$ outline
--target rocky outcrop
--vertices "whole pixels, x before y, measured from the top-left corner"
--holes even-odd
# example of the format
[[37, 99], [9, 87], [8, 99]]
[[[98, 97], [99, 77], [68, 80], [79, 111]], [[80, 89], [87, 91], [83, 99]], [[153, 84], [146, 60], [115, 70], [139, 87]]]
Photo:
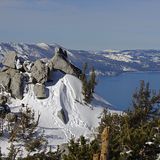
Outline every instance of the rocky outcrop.
[[57, 115], [64, 124], [67, 124], [68, 120], [69, 122], [68, 113], [66, 111], [65, 112], [63, 108], [59, 111], [58, 111]]
[[35, 96], [39, 99], [43, 99], [47, 97], [45, 89], [45, 85], [41, 84], [38, 84], [34, 85], [34, 92]]
[[56, 53], [55, 55], [50, 61], [48, 65], [50, 70], [56, 69], [54, 70], [59, 70], [67, 74], [69, 74], [79, 77], [81, 73], [81, 70], [80, 69], [76, 67], [68, 61], [67, 57], [67, 53], [62, 51], [62, 49], [59, 49]]
[[15, 52], [11, 52], [7, 54], [5, 54], [5, 56], [4, 60], [3, 65], [11, 68], [16, 68], [16, 66], [17, 54]]
[[0, 72], [0, 87], [3, 89], [8, 91], [9, 89], [10, 82], [11, 78], [9, 74], [5, 72]]
[[20, 71], [15, 69], [9, 68], [4, 72], [8, 74], [9, 74], [12, 79], [16, 73], [20, 73]]
[[44, 64], [41, 60], [37, 60], [34, 64], [32, 68], [31, 69], [31, 75], [33, 79], [33, 82], [38, 83], [44, 84], [47, 80], [48, 76], [48, 68], [45, 63]]
[[[36, 60], [35, 62], [25, 61], [22, 57], [18, 57], [15, 52], [11, 52], [5, 55], [3, 65], [3, 69], [1, 69], [0, 74], [0, 92], [5, 91], [10, 92], [12, 97], [16, 98], [21, 99], [23, 98], [23, 94], [26, 91], [27, 87], [25, 87], [25, 91], [24, 90], [24, 84], [27, 85], [31, 83], [35, 84], [34, 85], [34, 92], [36, 97], [40, 99], [46, 98], [48, 95], [47, 88], [45, 88], [45, 84], [49, 79], [49, 74], [50, 76], [52, 72], [58, 71], [57, 70], [62, 72], [66, 74], [70, 74], [79, 77], [82, 71], [69, 62], [67, 52], [59, 48], [56, 52], [56, 53], [51, 60], [50, 58], [48, 65], [47, 63], [42, 61], [43, 60]], [[65, 123], [69, 122], [68, 121], [68, 114], [62, 109], [58, 114], [60, 119]]]
[[11, 82], [10, 88], [12, 97], [19, 98], [17, 99], [22, 99], [23, 97], [23, 87], [24, 89], [23, 84], [23, 79], [24, 79], [22, 74], [21, 73], [17, 73], [12, 77]]

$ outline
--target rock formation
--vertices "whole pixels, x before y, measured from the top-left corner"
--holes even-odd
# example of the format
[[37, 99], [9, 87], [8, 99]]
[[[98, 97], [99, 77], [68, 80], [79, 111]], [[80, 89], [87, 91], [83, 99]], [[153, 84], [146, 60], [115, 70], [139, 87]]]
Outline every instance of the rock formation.
[[10, 82], [11, 78], [9, 74], [5, 72], [0, 72], [0, 84], [3, 90], [4, 89], [8, 91], [9, 89]]
[[39, 99], [43, 99], [47, 97], [45, 90], [45, 85], [43, 84], [38, 84], [34, 85], [34, 92], [35, 96]]
[[33, 79], [33, 82], [44, 84], [47, 80], [48, 78], [48, 68], [45, 63], [40, 60], [37, 60], [34, 64], [32, 68], [31, 69], [31, 75]]
[[21, 73], [17, 73], [12, 77], [10, 86], [11, 94], [12, 96], [16, 98], [21, 99], [23, 98], [23, 75]]
[[61, 120], [64, 124], [68, 124], [67, 123], [69, 120], [67, 111], [66, 113], [63, 108], [59, 111], [58, 111], [57, 115]]
[[3, 65], [11, 68], [15, 68], [16, 66], [17, 54], [14, 52], [9, 52], [11, 53], [5, 54], [5, 58], [3, 64]]
[[[23, 58], [17, 56], [15, 52], [11, 52], [5, 55], [4, 61], [3, 64], [3, 68], [0, 72], [0, 92], [2, 89], [4, 90], [11, 93], [11, 96], [15, 98], [21, 99], [23, 98], [24, 88], [24, 84], [27, 84], [31, 82], [34, 84], [34, 92], [36, 97], [40, 99], [45, 98], [47, 97], [46, 92], [45, 85], [49, 78], [50, 73], [58, 70], [66, 74], [71, 74], [75, 76], [79, 77], [81, 73], [81, 70], [73, 65], [73, 64], [69, 62], [67, 54], [67, 52], [62, 50], [60, 47], [56, 52], [54, 56], [49, 60], [49, 63], [46, 63], [39, 59], [34, 62], [26, 61], [25, 62]], [[58, 112], [59, 118], [65, 123], [69, 122], [68, 121], [68, 115], [62, 110]]]
[[81, 70], [73, 65], [73, 64], [68, 61], [67, 57], [67, 53], [61, 49], [59, 49], [55, 54], [55, 55], [50, 61], [48, 65], [50, 69], [51, 70], [56, 69], [54, 70], [59, 70], [64, 73], [73, 75], [79, 77], [81, 73]]

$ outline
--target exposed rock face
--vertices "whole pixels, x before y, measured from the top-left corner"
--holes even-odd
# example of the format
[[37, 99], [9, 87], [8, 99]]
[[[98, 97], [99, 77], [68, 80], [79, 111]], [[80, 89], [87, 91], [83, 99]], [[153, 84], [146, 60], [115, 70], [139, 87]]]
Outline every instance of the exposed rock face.
[[[52, 75], [52, 72], [56, 72], [57, 70], [66, 74], [70, 74], [79, 77], [81, 73], [81, 70], [70, 63], [68, 59], [67, 52], [63, 50], [60, 48], [58, 48], [54, 57], [49, 61], [48, 65], [44, 62], [41, 60], [36, 60], [35, 62], [25, 61], [25, 59], [21, 57], [18, 57], [15, 52], [11, 52], [5, 55], [3, 64], [2, 68], [0, 72], [0, 92], [5, 91], [10, 92], [11, 96], [15, 98], [22, 99], [23, 97], [23, 93], [27, 91], [27, 86], [30, 82], [34, 84], [34, 92], [37, 98], [42, 99], [47, 97], [48, 95], [47, 89], [44, 84], [49, 80], [49, 76]], [[69, 122], [68, 121], [68, 114], [62, 109], [58, 114], [60, 119], [65, 123]], [[2, 99], [2, 97], [0, 97], [0, 104], [4, 103]], [[56, 78], [55, 76], [54, 81]]]
[[4, 72], [9, 74], [12, 79], [16, 73], [20, 73], [19, 70], [14, 69], [10, 68], [9, 68]]
[[17, 73], [12, 77], [11, 82], [10, 88], [11, 92], [11, 95], [16, 98], [21, 99], [23, 98], [23, 79], [24, 79], [22, 74], [21, 73]]
[[34, 87], [34, 92], [35, 96], [39, 99], [43, 99], [47, 97], [46, 94], [45, 89], [45, 85], [41, 84], [36, 84]]
[[33, 79], [35, 82], [44, 84], [47, 80], [48, 76], [48, 68], [45, 64], [45, 62], [44, 64], [41, 60], [37, 60], [34, 64], [32, 68], [31, 69], [31, 75]]
[[57, 115], [61, 120], [64, 124], [67, 124], [68, 120], [69, 122], [68, 113], [63, 110], [65, 109], [60, 109], [62, 110], [58, 111]]
[[0, 105], [5, 105], [7, 102], [7, 97], [1, 94], [0, 95]]
[[80, 69], [76, 67], [67, 60], [67, 56], [66, 52], [62, 53], [62, 52], [60, 49], [50, 61], [48, 67], [49, 65], [50, 70], [57, 69], [55, 70], [59, 70], [67, 74], [69, 74], [79, 77], [81, 73], [81, 70]]
[[3, 64], [3, 65], [11, 68], [15, 68], [16, 66], [17, 54], [14, 52], [9, 52], [11, 53], [5, 54], [5, 58]]
[[9, 90], [7, 89], [9, 89], [10, 81], [11, 79], [9, 74], [4, 72], [0, 72], [0, 83], [1, 87], [5, 87], [1, 89]]

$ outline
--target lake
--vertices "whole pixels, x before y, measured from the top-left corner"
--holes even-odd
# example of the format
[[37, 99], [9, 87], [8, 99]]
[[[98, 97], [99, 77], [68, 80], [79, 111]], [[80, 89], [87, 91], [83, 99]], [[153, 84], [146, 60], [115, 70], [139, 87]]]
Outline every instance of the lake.
[[146, 83], [149, 82], [150, 84], [150, 89], [156, 90], [158, 92], [160, 89], [160, 72], [136, 72], [132, 73], [124, 73], [118, 76], [110, 77], [104, 77], [102, 76], [97, 78], [98, 84], [96, 87], [96, 93], [97, 93], [109, 102], [118, 109], [123, 110], [124, 110], [130, 107], [132, 103], [132, 96], [136, 89], [137, 88], [139, 87], [141, 79], [142, 81], [143, 79]]

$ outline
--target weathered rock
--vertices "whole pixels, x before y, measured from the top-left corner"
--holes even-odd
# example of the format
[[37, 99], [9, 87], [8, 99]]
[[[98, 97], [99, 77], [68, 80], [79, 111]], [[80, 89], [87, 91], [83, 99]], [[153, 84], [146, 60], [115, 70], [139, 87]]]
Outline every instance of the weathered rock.
[[34, 92], [35, 96], [39, 99], [43, 99], [47, 97], [46, 95], [45, 86], [46, 85], [41, 84], [37, 84], [35, 85], [34, 86]]
[[64, 124], [67, 124], [68, 120], [69, 122], [68, 114], [65, 110], [64, 112], [64, 109], [61, 109], [61, 110], [57, 112], [57, 115], [61, 120]]
[[45, 64], [45, 62], [44, 64], [41, 60], [37, 60], [34, 64], [32, 68], [31, 69], [31, 75], [34, 81], [38, 83], [42, 83], [42, 84], [46, 82], [48, 78], [48, 68]]
[[16, 73], [11, 79], [11, 83], [10, 88], [12, 97], [19, 98], [17, 99], [22, 99], [23, 97], [23, 87], [24, 89], [23, 84], [23, 75], [20, 73]]
[[11, 52], [7, 54], [5, 54], [5, 56], [4, 60], [3, 65], [11, 68], [15, 68], [16, 66], [17, 54], [15, 52]]
[[66, 53], [58, 52], [60, 51], [56, 52], [55, 56], [51, 59], [48, 65], [49, 69], [52, 70], [54, 69], [59, 70], [67, 74], [69, 74], [79, 77], [81, 73], [81, 70], [80, 69], [76, 67], [67, 60], [67, 55]]
[[10, 75], [11, 78], [14, 77], [15, 74], [20, 72], [19, 71], [19, 70], [14, 69], [12, 68], [8, 68], [5, 72]]
[[7, 97], [1, 94], [0, 95], [0, 105], [5, 105], [7, 102]]
[[0, 85], [2, 88], [3, 89], [8, 91], [9, 89], [10, 81], [11, 79], [9, 74], [5, 72], [0, 72]]

